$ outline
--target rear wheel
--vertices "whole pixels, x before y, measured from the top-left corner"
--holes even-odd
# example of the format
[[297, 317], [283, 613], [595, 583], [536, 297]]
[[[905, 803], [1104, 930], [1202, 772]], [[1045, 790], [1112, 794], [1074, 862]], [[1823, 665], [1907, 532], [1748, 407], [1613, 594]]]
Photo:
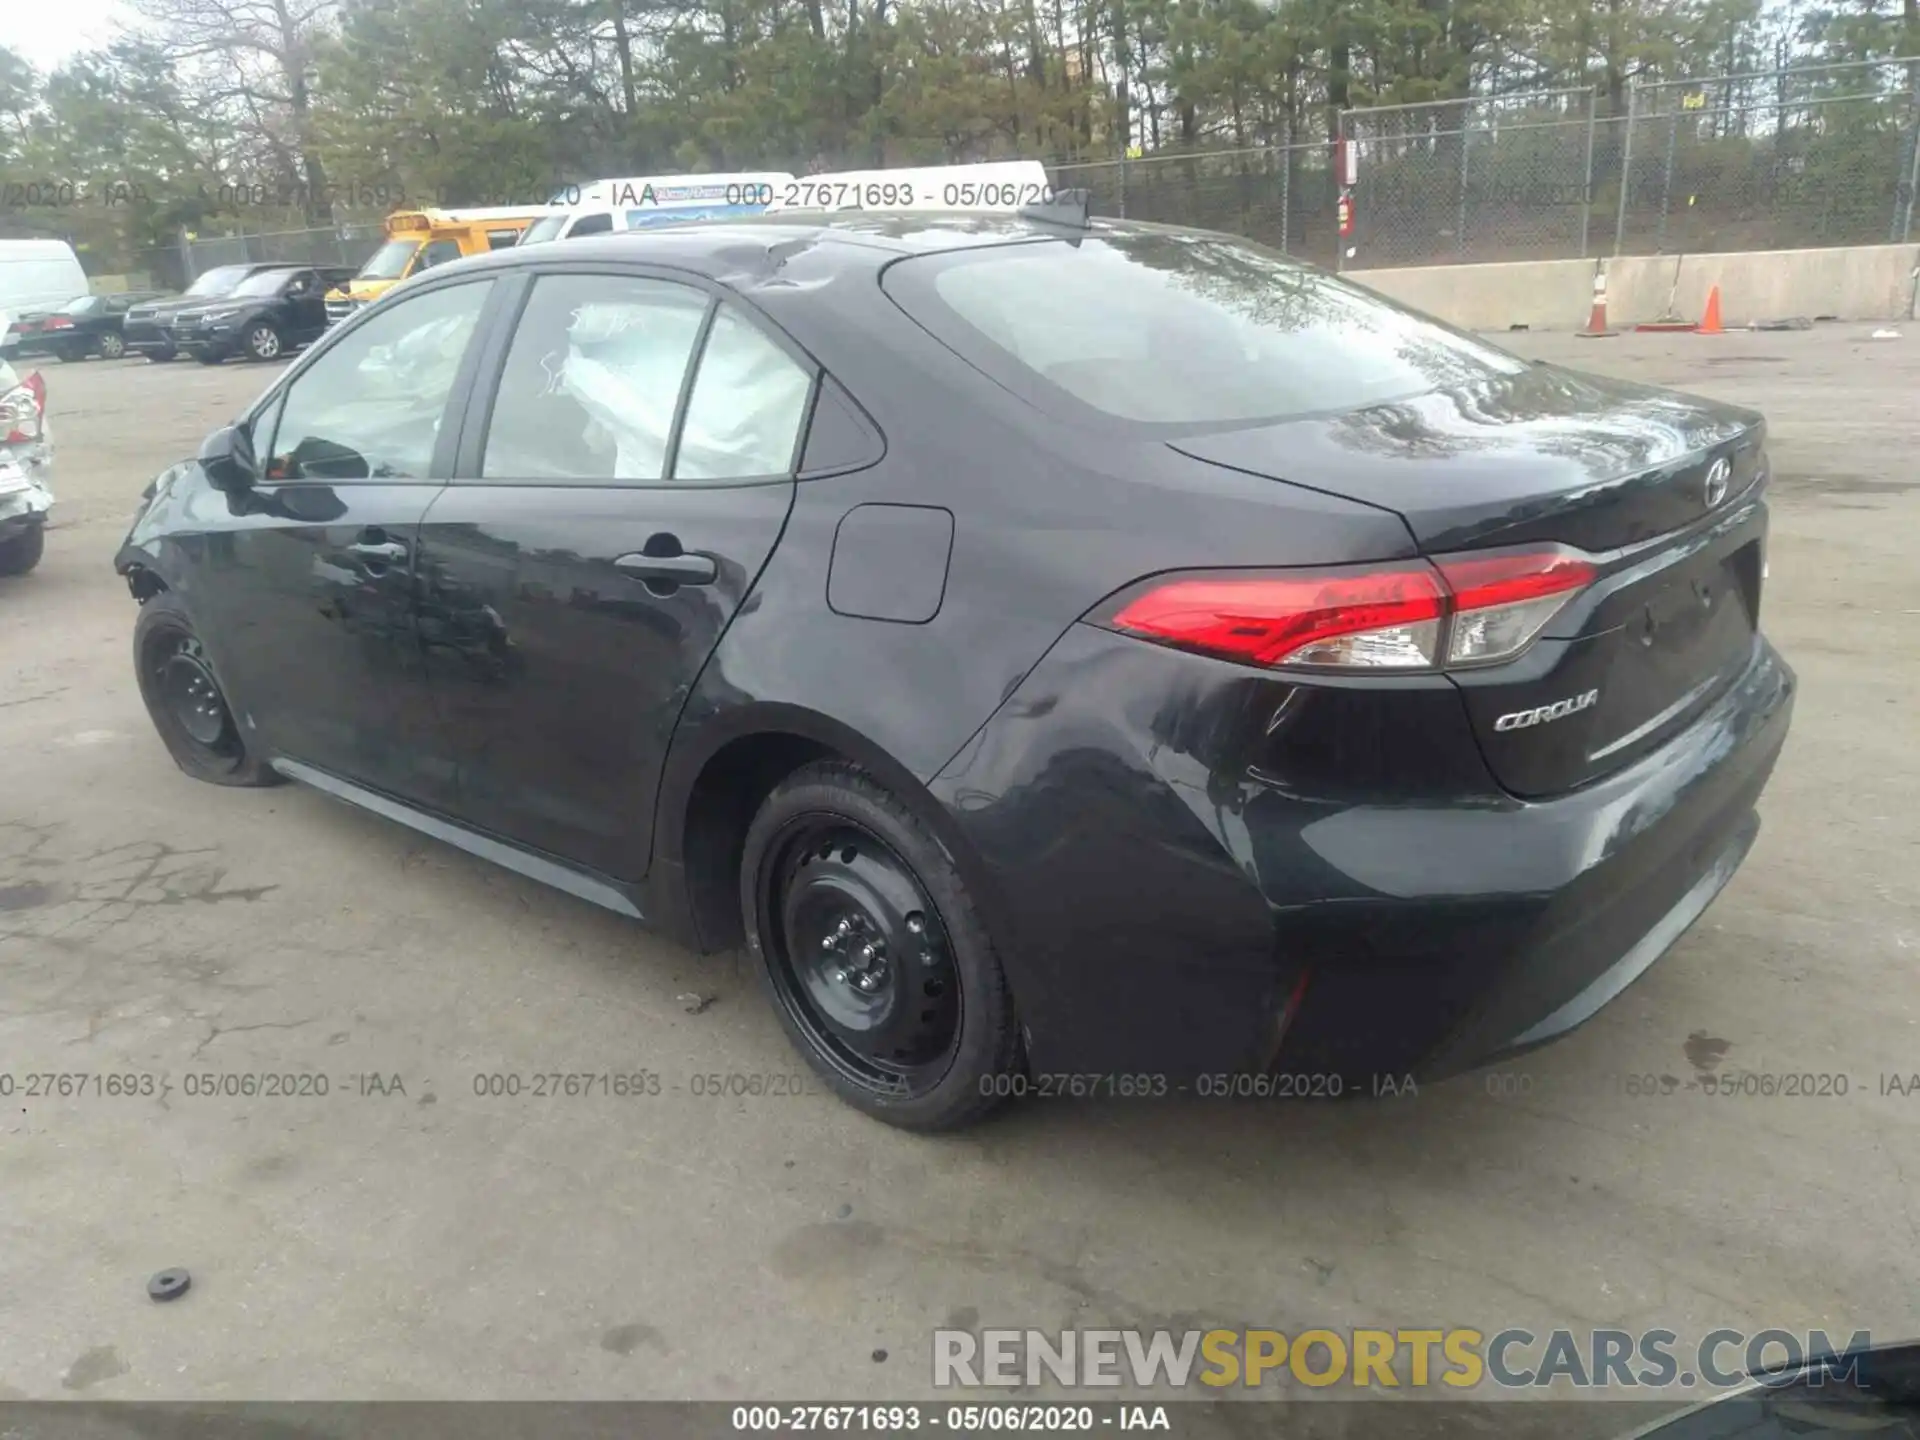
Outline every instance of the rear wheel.
[[748, 829], [741, 872], [743, 920], [764, 984], [789, 1035], [816, 1071], [851, 1105], [888, 1123], [915, 1130], [953, 1129], [981, 1119], [1000, 1104], [1022, 1059], [1011, 996], [984, 925], [945, 847], [905, 805], [863, 770], [840, 762], [820, 762], [803, 767], [774, 789]]
[[280, 777], [249, 751], [188, 614], [170, 592], [162, 592], [144, 603], [134, 630], [134, 659], [142, 698], [158, 733], [182, 771], [195, 778], [228, 786], [261, 786], [277, 783]]
[[19, 576], [31, 571], [42, 559], [44, 552], [44, 526], [36, 525], [9, 539], [0, 543], [0, 576]]
[[248, 356], [259, 361], [269, 361], [280, 357], [284, 348], [281, 336], [273, 325], [263, 322], [251, 326], [246, 334], [244, 343]]

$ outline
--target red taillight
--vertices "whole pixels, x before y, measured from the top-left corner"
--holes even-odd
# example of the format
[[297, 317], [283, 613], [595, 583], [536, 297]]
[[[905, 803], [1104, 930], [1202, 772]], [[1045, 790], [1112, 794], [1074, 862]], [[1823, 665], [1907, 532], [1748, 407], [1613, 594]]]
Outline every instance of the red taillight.
[[[1149, 639], [1253, 664], [1350, 664], [1420, 668], [1433, 665], [1445, 598], [1434, 570], [1423, 565], [1388, 570], [1315, 572], [1306, 574], [1175, 579], [1152, 586], [1126, 602], [1110, 621], [1114, 628]], [[1370, 637], [1375, 659], [1340, 658], [1362, 637]]]
[[43, 326], [44, 329], [51, 330], [72, 328], [74, 322], [70, 317], [63, 315], [56, 315], [46, 319]]
[[1572, 552], [1555, 548], [1404, 562], [1384, 567], [1354, 567], [1257, 575], [1183, 575], [1129, 590], [1107, 622], [1113, 629], [1162, 643], [1251, 664], [1362, 669], [1418, 670], [1484, 664], [1512, 658], [1528, 647], [1548, 621], [1598, 573], [1592, 563]]
[[0, 396], [0, 430], [5, 430], [5, 444], [29, 443], [42, 438], [45, 409], [45, 381], [40, 372], [35, 371], [20, 383]]

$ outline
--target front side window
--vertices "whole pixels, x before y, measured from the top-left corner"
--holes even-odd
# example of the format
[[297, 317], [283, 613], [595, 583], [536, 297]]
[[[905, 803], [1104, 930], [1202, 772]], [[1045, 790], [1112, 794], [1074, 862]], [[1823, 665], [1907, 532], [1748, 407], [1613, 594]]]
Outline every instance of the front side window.
[[710, 302], [702, 290], [666, 281], [618, 275], [549, 275], [537, 280], [519, 321], [494, 401], [482, 467], [484, 478], [579, 484], [659, 481], [663, 477], [674, 417], [685, 375]]
[[442, 264], [461, 258], [461, 249], [458, 241], [442, 239], [430, 242], [422, 248], [420, 256], [413, 273], [421, 273]]
[[1432, 390], [1526, 369], [1524, 362], [1483, 342], [1408, 312], [1364, 289], [1242, 241], [1172, 233], [1109, 231], [1075, 242], [1010, 245], [916, 257], [890, 269], [884, 286], [908, 313], [1004, 384], [1056, 413], [1088, 412], [1108, 420], [1196, 428], [1270, 421], [1407, 399]]
[[264, 473], [268, 481], [312, 480], [417, 479], [427, 477], [440, 424], [491, 282], [480, 281], [389, 300], [293, 379], [282, 402]]
[[604, 212], [583, 216], [575, 223], [569, 233], [569, 237], [611, 232], [612, 226], [612, 214]]

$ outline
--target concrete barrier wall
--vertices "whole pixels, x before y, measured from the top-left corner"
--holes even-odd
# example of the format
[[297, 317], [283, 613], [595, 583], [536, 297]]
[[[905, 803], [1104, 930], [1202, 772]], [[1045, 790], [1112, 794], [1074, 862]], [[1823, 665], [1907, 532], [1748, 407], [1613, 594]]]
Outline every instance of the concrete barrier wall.
[[1534, 329], [1577, 329], [1585, 324], [1591, 305], [1595, 262], [1589, 259], [1456, 265], [1346, 271], [1345, 277], [1407, 305], [1466, 329], [1505, 330], [1519, 323]]
[[[1627, 256], [1607, 259], [1609, 320], [1614, 329], [1662, 317], [1673, 293], [1673, 307], [1682, 318], [1699, 319], [1710, 287], [1720, 285], [1724, 324], [1738, 327], [1755, 320], [1832, 316], [1850, 320], [1909, 318], [1913, 307], [1915, 267], [1920, 265], [1920, 244], [1672, 256]], [[1564, 260], [1347, 271], [1348, 278], [1466, 329], [1499, 330], [1522, 324], [1531, 329], [1576, 330], [1585, 325], [1592, 302], [1593, 260]]]
[[1608, 262], [1609, 317], [1616, 326], [1660, 317], [1679, 276], [1674, 308], [1683, 318], [1696, 319], [1702, 314], [1711, 285], [1720, 286], [1723, 321], [1730, 326], [1743, 326], [1754, 320], [1831, 316], [1849, 320], [1905, 318], [1912, 302], [1914, 267], [1920, 263], [1920, 244], [1695, 255], [1680, 257], [1621, 257]]

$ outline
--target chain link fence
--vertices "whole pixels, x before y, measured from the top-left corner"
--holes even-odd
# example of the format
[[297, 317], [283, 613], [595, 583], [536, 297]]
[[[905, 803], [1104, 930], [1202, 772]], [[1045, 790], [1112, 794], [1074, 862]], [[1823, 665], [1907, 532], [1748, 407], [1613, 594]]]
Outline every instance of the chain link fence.
[[1892, 61], [1807, 67], [1732, 76], [1685, 79], [1639, 86], [1631, 94], [1628, 177], [1616, 218], [1615, 253], [1671, 253], [1901, 243], [1914, 233], [1914, 193], [1920, 154], [1920, 61]]
[[1591, 90], [1545, 90], [1508, 95], [1347, 110], [1342, 116], [1341, 135], [1355, 147], [1353, 263], [1370, 267], [1574, 256], [1587, 254], [1594, 231], [1595, 177], [1617, 167], [1618, 127], [1602, 126], [1599, 97]]
[[1321, 140], [1245, 149], [1156, 155], [1147, 158], [1051, 165], [1049, 169], [1056, 187], [1088, 189], [1093, 213], [1105, 216], [1195, 226], [1243, 235], [1291, 254], [1331, 266], [1337, 248], [1336, 197], [1331, 144]]
[[1629, 87], [1619, 114], [1597, 90], [1556, 90], [1344, 111], [1340, 133], [1355, 146], [1354, 229], [1341, 263], [1357, 267], [1898, 243], [1915, 236], [1915, 194], [1920, 185], [1920, 61], [1891, 59], [1642, 83]]
[[[1337, 129], [1353, 153], [1352, 233], [1341, 236], [1335, 144], [1322, 140], [1050, 165], [1057, 186], [1088, 189], [1096, 214], [1236, 232], [1323, 265], [1346, 268], [1893, 243], [1920, 236], [1915, 200], [1920, 187], [1920, 59], [1856, 62], [1635, 84], [1616, 107], [1602, 91], [1574, 88], [1344, 110]], [[175, 261], [162, 251], [140, 257], [157, 282], [184, 285], [215, 264], [282, 261], [358, 267], [383, 239], [379, 221], [356, 216], [330, 227], [182, 236]]]
[[250, 232], [240, 230], [221, 236], [195, 235], [182, 237], [180, 249], [186, 281], [215, 266], [242, 263], [284, 262], [359, 268], [385, 238], [380, 221], [355, 221], [329, 227]]

